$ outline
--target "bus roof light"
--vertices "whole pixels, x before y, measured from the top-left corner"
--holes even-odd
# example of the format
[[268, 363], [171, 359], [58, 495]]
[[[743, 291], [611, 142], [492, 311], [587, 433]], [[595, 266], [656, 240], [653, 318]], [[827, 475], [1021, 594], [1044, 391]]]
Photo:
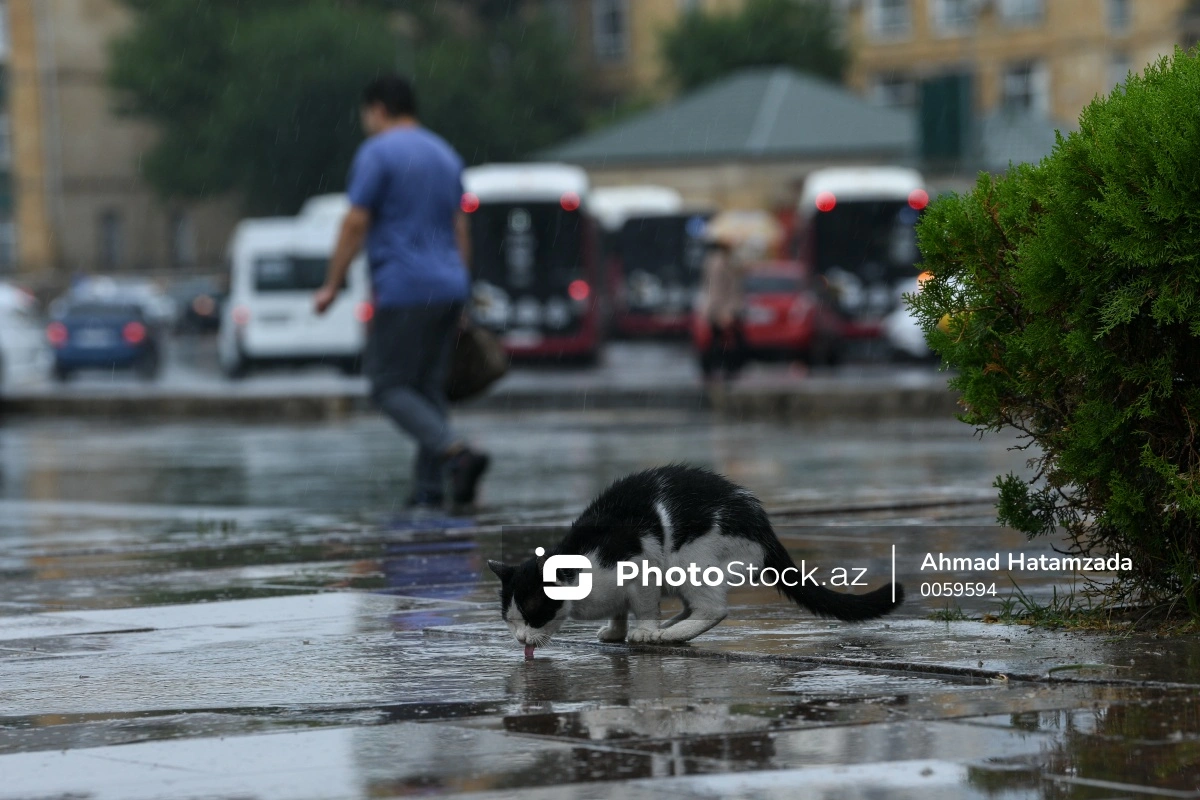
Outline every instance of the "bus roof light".
[[835, 195], [829, 191], [823, 191], [816, 194], [815, 203], [817, 209], [822, 212], [828, 212], [834, 209], [837, 201]]
[[480, 203], [479, 198], [473, 193], [467, 192], [462, 195], [460, 203], [461, 210], [465, 213], [472, 213], [479, 209]]
[[560, 204], [563, 209], [567, 211], [574, 211], [578, 209], [581, 203], [579, 195], [573, 192], [565, 192], [560, 199]]
[[929, 194], [923, 189], [918, 188], [913, 190], [908, 197], [908, 205], [915, 210], [919, 211], [925, 208], [929, 202]]

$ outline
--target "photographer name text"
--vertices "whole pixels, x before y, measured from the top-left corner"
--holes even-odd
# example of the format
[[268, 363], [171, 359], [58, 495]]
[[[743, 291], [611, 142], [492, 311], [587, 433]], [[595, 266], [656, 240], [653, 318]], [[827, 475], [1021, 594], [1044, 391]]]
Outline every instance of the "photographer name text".
[[991, 556], [961, 557], [929, 552], [923, 559], [920, 571], [931, 570], [940, 572], [963, 571], [990, 571], [995, 572], [1000, 570], [1032, 572], [1108, 572], [1127, 571], [1132, 569], [1131, 558], [1117, 555], [1091, 557], [1062, 555], [1037, 555], [1009, 552], [1005, 558], [998, 552]]

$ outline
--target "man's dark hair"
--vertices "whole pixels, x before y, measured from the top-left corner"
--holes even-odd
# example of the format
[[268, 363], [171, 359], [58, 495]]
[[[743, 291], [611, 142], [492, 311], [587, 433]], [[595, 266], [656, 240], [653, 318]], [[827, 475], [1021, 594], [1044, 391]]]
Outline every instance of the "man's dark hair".
[[376, 77], [363, 90], [362, 100], [364, 107], [378, 103], [382, 104], [390, 117], [415, 116], [417, 109], [416, 97], [412, 86], [409, 81], [399, 75], [389, 74]]

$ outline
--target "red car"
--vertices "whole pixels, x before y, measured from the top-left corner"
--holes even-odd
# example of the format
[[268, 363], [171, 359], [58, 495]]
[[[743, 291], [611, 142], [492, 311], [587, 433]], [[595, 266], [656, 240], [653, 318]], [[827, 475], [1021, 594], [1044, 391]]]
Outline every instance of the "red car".
[[[844, 333], [844, 322], [833, 304], [827, 291], [822, 291], [805, 264], [794, 261], [776, 261], [753, 264], [748, 268], [745, 284], [746, 307], [742, 317], [744, 335], [749, 357], [766, 360], [797, 359], [810, 363], [831, 363], [836, 360]], [[711, 341], [711, 329], [706, 320], [696, 313], [692, 322], [692, 340], [697, 353], [705, 353]]]

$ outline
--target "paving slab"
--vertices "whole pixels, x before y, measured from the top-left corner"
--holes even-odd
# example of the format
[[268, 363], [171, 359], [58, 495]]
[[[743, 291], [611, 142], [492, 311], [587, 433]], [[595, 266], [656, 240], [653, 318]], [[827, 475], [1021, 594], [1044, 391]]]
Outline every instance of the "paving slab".
[[[467, 416], [463, 425], [503, 456], [487, 504], [475, 520], [418, 521], [391, 511], [404, 486], [406, 449], [385, 425], [362, 419], [328, 427], [16, 425], [0, 434], [0, 797], [390, 797], [416, 794], [494, 797], [1034, 798], [1193, 797], [1200, 789], [1197, 639], [1085, 634], [928, 617], [960, 606], [968, 616], [996, 608], [998, 597], [972, 603], [920, 595], [922, 553], [1050, 552], [1051, 541], [1030, 542], [990, 525], [993, 475], [1022, 467], [1005, 440], [974, 441], [969, 431], [940, 424], [728, 424], [633, 412], [602, 415]], [[484, 562], [558, 533], [587, 499], [617, 475], [666, 460], [704, 462], [730, 474], [767, 499], [783, 541], [796, 558], [829, 566], [852, 552], [875, 586], [890, 574], [892, 545], [910, 598], [896, 616], [853, 627], [812, 618], [767, 588], [734, 592], [730, 619], [686, 648], [626, 647], [594, 642], [595, 623], [573, 624], [528, 662], [499, 619], [496, 584]], [[1048, 597], [1065, 577], [1017, 576], [1030, 597]], [[938, 580], [966, 581], [971, 574], [949, 572]]]

